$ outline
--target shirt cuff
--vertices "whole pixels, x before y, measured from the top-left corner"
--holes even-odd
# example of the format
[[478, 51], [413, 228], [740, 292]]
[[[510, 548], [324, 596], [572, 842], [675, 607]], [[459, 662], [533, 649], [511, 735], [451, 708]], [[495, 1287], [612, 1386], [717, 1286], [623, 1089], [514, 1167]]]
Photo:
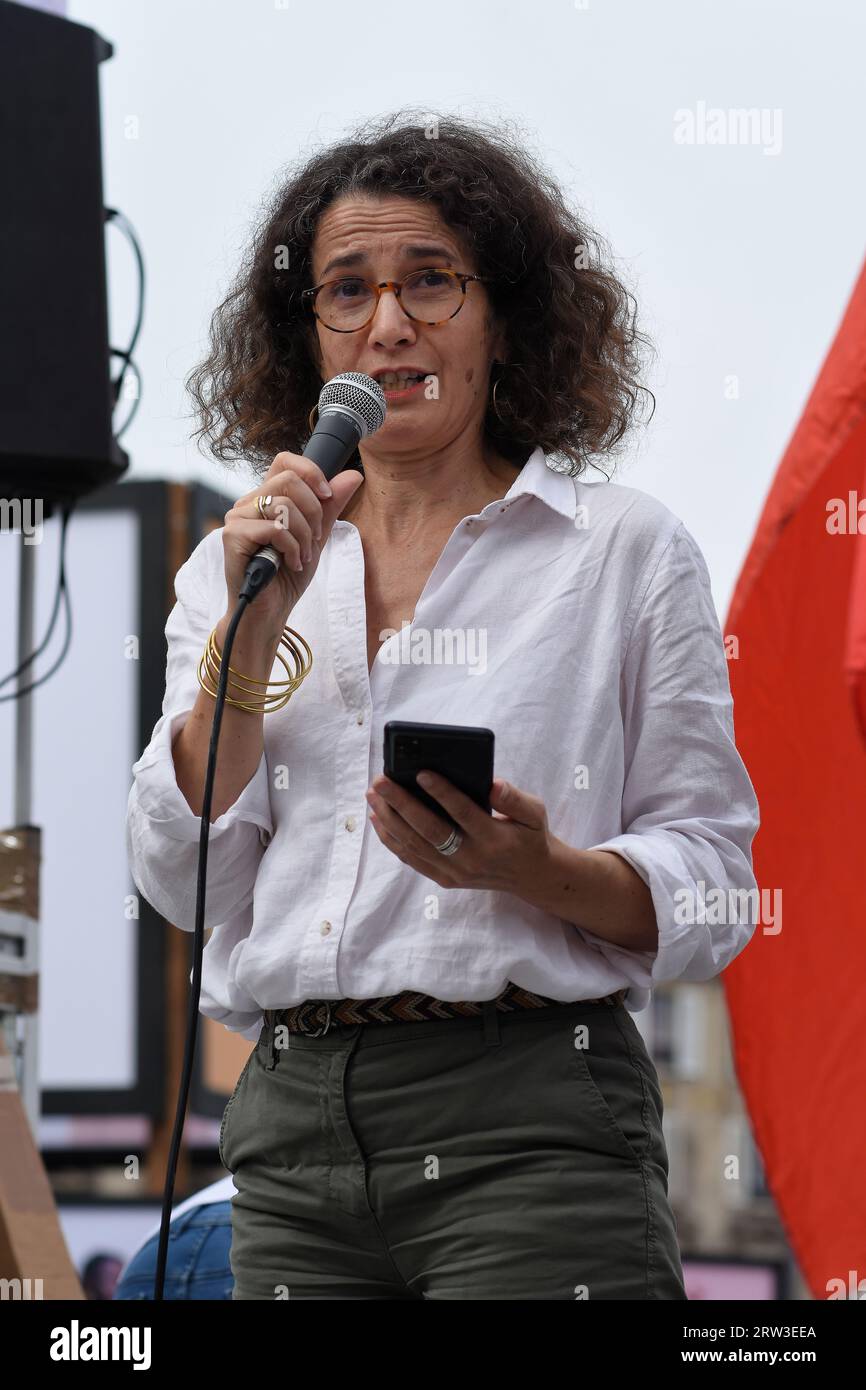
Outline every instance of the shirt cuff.
[[250, 1027], [236, 1028], [225, 1025], [231, 1032], [236, 1032], [247, 1040], [253, 1042], [258, 1042], [260, 1037], [264, 1019], [263, 1015], [259, 1015], [254, 1025]]
[[[166, 835], [178, 841], [198, 841], [201, 833], [201, 817], [194, 814], [177, 784], [171, 742], [184, 726], [192, 710], [179, 712], [167, 712], [157, 721], [151, 740], [142, 756], [132, 767], [138, 803], [143, 814]], [[248, 821], [258, 826], [262, 842], [266, 847], [272, 838], [274, 829], [271, 812], [267, 763], [264, 751], [254, 774], [233, 805], [211, 823], [209, 837], [211, 843], [238, 821]]]
[[222, 1009], [205, 1001], [200, 1006], [201, 1015], [221, 1024], [229, 1031], [238, 1035], [251, 1042], [258, 1042], [264, 1023], [264, 1013], [260, 1010], [254, 1013], [240, 1013]]
[[[695, 982], [713, 979], [738, 955], [753, 935], [757, 921], [733, 920], [737, 915], [730, 905], [740, 903], [740, 895], [746, 895], [751, 907], [758, 890], [750, 869], [743, 865], [740, 872], [722, 879], [709, 865], [696, 871], [705, 877], [696, 879], [687, 867], [681, 851], [668, 834], [661, 836], [647, 832], [622, 834], [587, 848], [618, 853], [640, 876], [652, 894], [658, 932], [657, 949], [637, 952], [580, 929], [607, 959], [621, 967], [634, 984], [651, 990], [663, 982], [678, 980]], [[692, 904], [712, 897], [713, 889], [722, 891], [726, 906], [718, 923], [709, 904], [705, 914], [681, 907], [683, 900]], [[706, 915], [707, 921], [695, 921], [701, 915]]]

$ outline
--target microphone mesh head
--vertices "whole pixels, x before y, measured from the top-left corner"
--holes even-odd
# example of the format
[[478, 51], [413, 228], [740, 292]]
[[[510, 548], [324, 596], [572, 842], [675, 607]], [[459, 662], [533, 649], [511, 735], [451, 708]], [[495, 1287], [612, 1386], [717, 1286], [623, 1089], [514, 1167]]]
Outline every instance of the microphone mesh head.
[[325, 383], [320, 393], [318, 404], [320, 416], [329, 405], [351, 409], [363, 424], [362, 438], [379, 429], [384, 421], [387, 407], [384, 391], [376, 380], [364, 373], [350, 371], [341, 373]]

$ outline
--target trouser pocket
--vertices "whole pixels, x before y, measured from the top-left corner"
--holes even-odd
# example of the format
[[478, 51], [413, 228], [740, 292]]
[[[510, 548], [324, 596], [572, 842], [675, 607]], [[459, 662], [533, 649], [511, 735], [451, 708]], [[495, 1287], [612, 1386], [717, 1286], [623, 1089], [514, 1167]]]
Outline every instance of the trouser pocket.
[[221, 1123], [218, 1147], [219, 1158], [224, 1167], [231, 1171], [231, 1166], [226, 1157], [225, 1147], [228, 1123], [232, 1109], [246, 1080], [250, 1068], [259, 1050], [259, 1043], [252, 1050], [241, 1072], [233, 1092], [224, 1110]]
[[593, 1122], [601, 1143], [611, 1145], [614, 1151], [638, 1164], [657, 1149], [660, 1138], [660, 1092], [653, 1096], [651, 1084], [654, 1069], [648, 1055], [641, 1057], [628, 1028], [616, 1016], [617, 1010], [572, 1019], [570, 1026], [573, 1077], [577, 1083], [585, 1116]]

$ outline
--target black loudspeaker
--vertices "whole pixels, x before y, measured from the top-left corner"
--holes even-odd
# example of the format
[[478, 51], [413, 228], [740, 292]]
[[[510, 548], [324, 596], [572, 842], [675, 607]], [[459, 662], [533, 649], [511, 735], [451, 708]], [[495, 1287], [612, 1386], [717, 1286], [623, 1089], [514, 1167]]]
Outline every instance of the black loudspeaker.
[[105, 482], [116, 481], [128, 467], [128, 457], [113, 437], [105, 259], [105, 213], [103, 204], [98, 64], [113, 54], [112, 46], [89, 28], [50, 14], [0, 0], [0, 184], [3, 192], [0, 219], [0, 498], [41, 498], [48, 516], [56, 503], [71, 502]]

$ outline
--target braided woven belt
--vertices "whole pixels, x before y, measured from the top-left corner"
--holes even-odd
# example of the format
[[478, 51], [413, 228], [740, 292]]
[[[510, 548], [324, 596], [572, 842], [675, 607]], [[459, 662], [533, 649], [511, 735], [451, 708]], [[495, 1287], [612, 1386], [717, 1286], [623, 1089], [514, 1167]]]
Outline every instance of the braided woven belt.
[[[413, 1022], [477, 1016], [484, 1012], [484, 1003], [472, 1001], [444, 1001], [419, 993], [404, 991], [395, 995], [374, 999], [309, 1000], [282, 1010], [266, 1010], [265, 1015], [269, 1022], [271, 1018], [285, 1025], [290, 1032], [321, 1036], [337, 1023], [347, 1024]], [[510, 1012], [555, 1006], [564, 1007], [577, 1003], [600, 1004], [616, 1007], [623, 1001], [627, 993], [626, 987], [602, 998], [576, 1001], [562, 1001], [540, 996], [510, 983], [494, 1000], [497, 1011]]]

